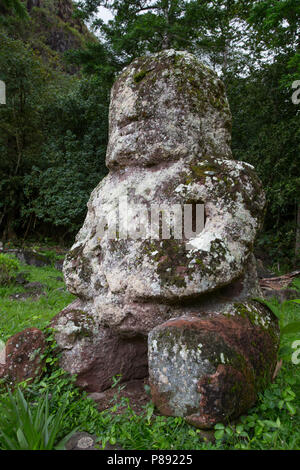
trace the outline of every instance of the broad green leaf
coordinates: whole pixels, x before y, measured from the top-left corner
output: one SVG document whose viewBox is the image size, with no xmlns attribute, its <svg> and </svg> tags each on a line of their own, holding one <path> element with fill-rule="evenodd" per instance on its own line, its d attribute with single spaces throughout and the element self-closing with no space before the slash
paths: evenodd
<svg viewBox="0 0 300 470">
<path fill-rule="evenodd" d="M 282 328 L 281 333 L 281 334 L 285 335 L 290 334 L 295 334 L 299 333 L 300 335 L 300 322 L 295 322 L 288 324 Z"/>
<path fill-rule="evenodd" d="M 216 439 L 216 440 L 220 440 L 223 439 L 224 435 L 224 430 L 222 429 L 218 430 L 214 433 L 214 435 Z"/>
</svg>

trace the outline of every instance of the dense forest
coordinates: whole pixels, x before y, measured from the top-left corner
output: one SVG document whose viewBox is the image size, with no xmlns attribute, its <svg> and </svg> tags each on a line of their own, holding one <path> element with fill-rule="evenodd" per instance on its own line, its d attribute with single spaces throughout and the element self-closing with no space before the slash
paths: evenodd
<svg viewBox="0 0 300 470">
<path fill-rule="evenodd" d="M 300 79 L 300 0 L 189 0 L 111 0 L 89 0 L 74 2 L 70 0 L 0 0 L 0 79 L 6 83 L 7 104 L 0 106 L 0 237 L 3 241 L 35 239 L 45 241 L 53 240 L 69 245 L 84 219 L 87 201 L 92 190 L 106 173 L 105 158 L 107 140 L 109 95 L 112 84 L 120 70 L 138 56 L 168 48 L 191 51 L 221 76 L 225 83 L 233 117 L 232 144 L 234 158 L 253 164 L 264 184 L 268 202 L 264 230 L 257 242 L 257 249 L 267 262 L 290 268 L 300 262 L 300 149 L 299 104 L 292 97 L 296 81 Z M 111 13 L 111 20 L 105 22 L 97 12 L 102 5 Z"/>
</svg>

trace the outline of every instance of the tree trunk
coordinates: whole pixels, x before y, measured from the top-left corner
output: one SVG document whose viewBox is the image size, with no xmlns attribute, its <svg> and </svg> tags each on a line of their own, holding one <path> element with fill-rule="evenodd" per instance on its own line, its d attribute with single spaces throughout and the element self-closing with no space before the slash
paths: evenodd
<svg viewBox="0 0 300 470">
<path fill-rule="evenodd" d="M 169 35 L 169 30 L 168 32 L 170 21 L 169 15 L 170 11 L 170 3 L 171 2 L 167 1 L 164 8 L 163 9 L 163 14 L 165 18 L 167 27 L 167 29 L 163 35 L 162 50 L 165 50 L 170 48 L 171 43 Z"/>
<path fill-rule="evenodd" d="M 297 209 L 296 228 L 296 233 L 295 250 L 295 254 L 296 258 L 299 257 L 300 251 L 300 201 L 297 205 Z"/>
<path fill-rule="evenodd" d="M 16 231 L 15 233 L 14 226 L 14 218 L 11 213 L 7 217 L 6 225 L 3 234 L 3 240 L 7 242 L 7 241 L 16 240 L 17 238 Z"/>
</svg>

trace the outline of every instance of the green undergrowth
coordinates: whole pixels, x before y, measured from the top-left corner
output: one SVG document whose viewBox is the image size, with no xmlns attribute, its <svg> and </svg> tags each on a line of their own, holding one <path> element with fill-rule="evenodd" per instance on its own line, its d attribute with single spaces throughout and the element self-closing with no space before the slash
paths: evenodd
<svg viewBox="0 0 300 470">
<path fill-rule="evenodd" d="M 116 444 L 125 449 L 140 450 L 150 449 L 155 450 L 182 450 L 235 449 L 300 449 L 300 398 L 299 394 L 300 378 L 299 366 L 287 366 L 282 369 L 275 383 L 270 386 L 259 398 L 256 407 L 251 410 L 248 415 L 241 418 L 238 423 L 228 426 L 218 425 L 214 433 L 217 438 L 214 443 L 208 441 L 199 430 L 186 424 L 183 418 L 170 418 L 154 415 L 155 411 L 151 403 L 147 404 L 143 416 L 137 416 L 126 399 L 122 400 L 128 405 L 124 414 L 117 414 L 119 404 L 115 404 L 112 409 L 101 413 L 95 430 L 103 443 Z"/>
<path fill-rule="evenodd" d="M 280 303 L 275 297 L 269 300 L 256 299 L 266 306 L 273 312 L 273 314 L 277 317 L 280 329 L 280 340 L 279 359 L 289 362 L 291 358 L 291 349 L 295 343 L 300 340 L 300 278 L 295 278 L 292 283 L 291 288 L 299 292 L 298 299 L 288 300 Z"/>
<path fill-rule="evenodd" d="M 260 396 L 256 405 L 246 416 L 241 417 L 237 423 L 226 426 L 222 424 L 217 425 L 214 433 L 216 438 L 215 442 L 210 442 L 202 437 L 200 431 L 186 424 L 183 418 L 177 418 L 158 416 L 151 401 L 144 407 L 143 413 L 138 414 L 132 409 L 128 398 L 120 398 L 117 387 L 115 397 L 111 403 L 111 408 L 99 413 L 93 401 L 78 389 L 74 384 L 74 378 L 71 378 L 59 368 L 54 368 L 52 372 L 45 375 L 41 381 L 29 386 L 23 385 L 23 393 L 33 408 L 40 396 L 49 396 L 49 412 L 53 417 L 62 406 L 67 410 L 57 436 L 58 442 L 74 430 L 85 431 L 97 436 L 97 444 L 100 449 L 105 449 L 108 444 L 115 445 L 119 448 L 131 450 L 196 450 L 247 449 L 251 450 L 264 449 L 278 449 L 292 450 L 300 448 L 300 398 L 299 393 L 300 375 L 298 366 L 286 365 L 281 370 L 276 381 Z M 10 421 L 4 420 L 5 413 L 1 411 L 7 408 L 8 395 L 4 393 L 0 394 L 0 430 L 5 431 L 6 435 L 13 431 L 14 427 Z M 6 448 L 0 434 L 0 449 Z"/>
<path fill-rule="evenodd" d="M 39 268 L 32 266 L 20 264 L 19 272 L 26 278 L 26 282 L 30 283 L 37 282 L 43 285 L 43 292 L 36 301 L 33 296 L 25 300 L 16 300 L 11 297 L 17 294 L 24 294 L 26 290 L 23 285 L 13 283 L 3 286 L 0 285 L 0 340 L 5 342 L 9 337 L 22 330 L 29 327 L 44 328 L 55 315 L 72 301 L 74 298 L 71 294 L 67 292 L 63 279 L 62 273 L 52 266 L 40 267 Z"/>
<path fill-rule="evenodd" d="M 64 415 L 55 431 L 55 439 L 51 448 L 55 448 L 64 438 L 75 430 L 84 431 L 97 436 L 97 446 L 101 449 L 106 448 L 108 444 L 124 449 L 135 450 L 167 450 L 248 449 L 253 450 L 260 449 L 289 450 L 300 449 L 300 365 L 292 361 L 292 356 L 296 351 L 291 347 L 300 336 L 291 328 L 281 335 L 281 347 L 279 359 L 283 360 L 282 366 L 274 382 L 259 396 L 256 404 L 247 415 L 240 418 L 236 423 L 218 424 L 212 432 L 213 442 L 204 437 L 200 431 L 186 423 L 183 418 L 176 418 L 159 416 L 150 399 L 142 413 L 136 414 L 128 398 L 122 397 L 122 386 L 115 379 L 115 396 L 112 400 L 109 409 L 98 413 L 95 403 L 87 395 L 75 386 L 75 377 L 71 377 L 59 368 L 52 332 L 46 329 L 50 319 L 74 298 L 66 292 L 61 273 L 52 267 L 38 268 L 27 266 L 20 266 L 21 271 L 27 273 L 28 282 L 39 282 L 45 285 L 45 295 L 34 301 L 29 299 L 23 301 L 11 300 L 9 296 L 22 292 L 25 288 L 12 284 L 0 288 L 0 338 L 4 341 L 13 334 L 27 327 L 38 327 L 47 332 L 48 347 L 45 356 L 44 374 L 37 382 L 30 384 L 21 384 L 20 388 L 28 407 L 34 413 L 43 396 L 47 403 L 47 413 L 54 418 L 60 409 L 64 408 Z M 11 398 L 2 382 L 0 397 L 0 450 L 9 448 L 3 434 L 18 448 L 25 446 L 24 440 L 18 441 L 18 426 L 23 429 L 29 424 L 18 424 L 14 413 L 7 413 L 12 399 L 18 404 L 18 390 L 14 391 Z M 273 299 L 269 304 L 277 313 L 282 331 L 290 324 L 294 324 L 299 317 L 299 306 L 290 302 L 280 305 Z M 293 287 L 298 289 L 300 280 L 296 280 Z"/>
</svg>

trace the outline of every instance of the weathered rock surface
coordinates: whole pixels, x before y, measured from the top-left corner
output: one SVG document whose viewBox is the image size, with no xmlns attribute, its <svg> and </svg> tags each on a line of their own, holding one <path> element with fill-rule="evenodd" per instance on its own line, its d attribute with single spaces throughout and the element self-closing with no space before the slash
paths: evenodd
<svg viewBox="0 0 300 470">
<path fill-rule="evenodd" d="M 2 372 L 0 369 L 0 378 L 6 378 L 13 385 L 26 380 L 31 381 L 40 376 L 42 372 L 43 362 L 41 357 L 45 350 L 46 346 L 44 335 L 41 331 L 35 328 L 28 328 L 13 336 L 7 341 L 5 349 L 5 364 L 2 364 Z"/>
<path fill-rule="evenodd" d="M 65 447 L 66 450 L 77 450 L 84 451 L 103 450 L 102 442 L 100 442 L 96 435 L 91 435 L 86 432 L 76 432 L 70 439 L 66 444 Z M 123 450 L 120 446 L 116 445 L 112 445 L 109 443 L 105 443 L 105 450 L 118 451 Z"/>
<path fill-rule="evenodd" d="M 223 312 L 211 313 L 201 318 L 193 317 L 182 317 L 170 320 L 152 330 L 149 336 L 149 361 L 150 381 L 153 401 L 162 414 L 173 416 L 185 416 L 188 422 L 202 428 L 210 428 L 218 422 L 226 422 L 242 414 L 254 404 L 258 392 L 262 390 L 271 379 L 276 365 L 276 357 L 279 335 L 276 319 L 267 308 L 256 302 L 229 305 Z"/>
<path fill-rule="evenodd" d="M 140 378 L 147 373 L 146 340 L 149 333 L 149 369 L 153 398 L 162 414 L 186 416 L 188 421 L 200 427 L 209 428 L 217 421 L 234 418 L 254 403 L 258 391 L 268 382 L 274 368 L 278 341 L 276 322 L 265 307 L 248 303 L 249 298 L 261 295 L 253 252 L 253 244 L 263 221 L 265 197 L 261 184 L 251 165 L 233 160 L 230 148 L 231 116 L 223 85 L 216 75 L 189 53 L 170 50 L 137 59 L 119 75 L 111 94 L 109 140 L 106 162 L 110 172 L 93 191 L 88 204 L 87 216 L 72 248 L 66 257 L 63 269 L 67 287 L 79 300 L 60 313 L 53 322 L 59 347 L 62 351 L 62 366 L 70 372 L 78 374 L 78 384 L 91 392 L 100 392 L 110 386 L 113 374 L 123 374 L 123 380 Z M 182 216 L 181 209 L 186 206 L 192 207 L 190 232 L 181 228 Z M 165 213 L 171 206 L 177 208 L 171 218 L 175 224 L 171 234 L 164 232 Z M 205 224 L 196 230 L 196 207 L 204 206 Z M 162 219 L 151 220 L 153 206 L 162 208 Z"/>
<path fill-rule="evenodd" d="M 133 62 L 121 75 L 113 87 L 110 114 L 110 136 L 107 154 L 107 164 L 111 171 L 91 194 L 86 219 L 64 264 L 64 272 L 68 289 L 83 300 L 90 313 L 100 318 L 101 325 L 132 334 L 132 325 L 143 333 L 175 315 L 170 305 L 197 299 L 202 295 L 228 285 L 245 275 L 256 234 L 261 225 L 265 200 L 261 184 L 250 165 L 231 160 L 230 141 L 231 118 L 223 84 L 213 72 L 201 64 L 190 54 L 172 51 L 166 51 Z M 120 233 L 125 230 L 122 218 L 119 222 L 119 238 L 111 239 L 111 231 L 107 230 L 99 236 L 100 220 L 111 221 L 123 196 L 127 196 L 130 207 L 140 204 L 149 209 L 154 205 L 167 205 L 204 204 L 206 221 L 203 231 L 188 239 L 152 239 L 144 237 L 120 239 Z"/>
<path fill-rule="evenodd" d="M 66 450 L 100 450 L 95 447 L 96 446 L 97 436 L 90 435 L 89 433 L 83 432 L 77 432 L 72 436 L 66 444 L 65 447 Z"/>
<path fill-rule="evenodd" d="M 56 331 L 56 339 L 62 353 L 61 366 L 70 373 L 77 376 L 77 385 L 89 392 L 100 392 L 110 387 L 113 383 L 113 377 L 122 374 L 121 382 L 145 377 L 148 372 L 147 349 L 147 340 L 142 337 L 136 337 L 130 340 L 118 336 L 108 329 L 102 328 L 97 320 L 84 310 L 79 299 L 70 305 L 54 318 L 51 325 Z"/>
</svg>

